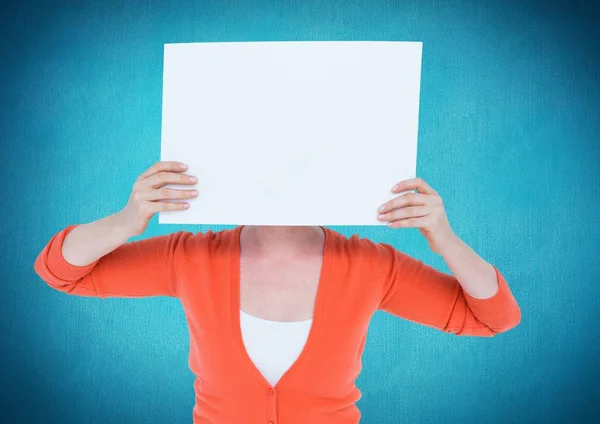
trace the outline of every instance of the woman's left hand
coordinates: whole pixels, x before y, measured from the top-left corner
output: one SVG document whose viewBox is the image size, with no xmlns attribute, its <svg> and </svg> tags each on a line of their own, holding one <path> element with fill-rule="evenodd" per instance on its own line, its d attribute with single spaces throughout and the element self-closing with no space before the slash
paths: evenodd
<svg viewBox="0 0 600 424">
<path fill-rule="evenodd" d="M 441 197 L 421 178 L 413 178 L 402 181 L 391 190 L 396 193 L 416 189 L 418 193 L 412 192 L 403 194 L 383 204 L 383 209 L 378 209 L 379 213 L 378 219 L 382 221 L 388 221 L 388 227 L 397 228 L 417 227 L 427 240 L 431 249 L 440 255 L 443 244 L 450 241 L 455 237 L 447 218 Z"/>
</svg>

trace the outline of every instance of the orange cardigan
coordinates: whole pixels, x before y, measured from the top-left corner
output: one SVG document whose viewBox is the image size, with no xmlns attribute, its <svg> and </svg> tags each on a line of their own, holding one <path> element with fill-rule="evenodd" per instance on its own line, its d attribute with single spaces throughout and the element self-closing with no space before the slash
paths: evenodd
<svg viewBox="0 0 600 424">
<path fill-rule="evenodd" d="M 171 296 L 179 299 L 184 310 L 190 333 L 189 367 L 195 375 L 195 406 L 192 411 L 194 423 L 243 424 L 357 424 L 361 415 L 355 403 L 362 395 L 354 383 L 361 370 L 361 360 L 370 319 L 376 310 L 382 310 L 405 319 L 457 335 L 492 336 L 515 327 L 520 322 L 520 310 L 503 277 L 496 268 L 499 289 L 493 297 L 479 300 L 468 295 L 453 276 L 441 272 L 383 243 L 375 243 L 355 235 L 350 238 L 322 226 L 325 236 L 324 254 L 312 325 L 305 345 L 300 355 L 275 386 L 271 386 L 254 365 L 244 348 L 239 319 L 239 237 L 242 226 L 216 232 L 179 232 L 126 243 L 93 263 L 83 267 L 70 265 L 61 254 L 64 237 L 77 225 L 71 225 L 56 234 L 37 257 L 33 269 L 52 288 L 77 296 L 120 297 Z"/>
</svg>

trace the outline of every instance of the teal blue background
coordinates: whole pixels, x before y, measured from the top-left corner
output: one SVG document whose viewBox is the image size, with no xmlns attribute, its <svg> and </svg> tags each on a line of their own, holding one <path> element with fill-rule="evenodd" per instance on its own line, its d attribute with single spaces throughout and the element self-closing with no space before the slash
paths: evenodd
<svg viewBox="0 0 600 424">
<path fill-rule="evenodd" d="M 365 423 L 459 423 L 600 422 L 600 276 L 599 179 L 600 88 L 599 15 L 597 8 L 583 2 L 481 1 L 253 1 L 171 1 L 3 2 L 0 11 L 1 178 L 3 202 L 0 302 L 0 421 L 8 423 L 190 423 L 194 399 L 193 376 L 188 368 L 188 329 L 176 298 L 112 299 L 75 298 L 49 289 L 33 271 L 34 259 L 53 234 L 70 224 L 91 222 L 123 208 L 136 176 L 159 159 L 160 145 L 163 44 L 177 42 L 299 40 L 395 40 L 424 42 L 417 173 L 441 194 L 453 229 L 473 249 L 503 272 L 522 310 L 522 322 L 514 329 L 493 338 L 456 337 L 379 312 L 372 319 L 358 385 L 364 395 L 358 404 Z M 330 227 L 349 236 L 355 232 L 378 242 L 386 242 L 444 271 L 449 270 L 416 230 L 379 227 Z M 205 231 L 210 227 L 159 225 L 155 216 L 144 238 L 178 230 Z"/>
</svg>

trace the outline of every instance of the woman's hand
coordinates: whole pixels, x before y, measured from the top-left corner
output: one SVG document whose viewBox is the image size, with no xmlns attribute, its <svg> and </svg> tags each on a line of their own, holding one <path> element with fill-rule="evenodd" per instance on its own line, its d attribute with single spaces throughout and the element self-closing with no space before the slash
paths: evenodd
<svg viewBox="0 0 600 424">
<path fill-rule="evenodd" d="M 139 176 L 135 183 L 127 205 L 117 214 L 119 225 L 132 236 L 137 236 L 144 232 L 152 216 L 159 211 L 182 210 L 189 208 L 188 202 L 174 202 L 168 200 L 195 198 L 198 194 L 197 190 L 173 189 L 162 187 L 168 184 L 181 184 L 192 185 L 197 182 L 196 178 L 183 173 L 188 167 L 180 162 L 162 161 L 155 164 Z"/>
<path fill-rule="evenodd" d="M 441 197 L 424 181 L 419 177 L 402 181 L 393 188 L 392 192 L 401 192 L 416 189 L 417 193 L 412 192 L 401 195 L 383 204 L 379 210 L 378 220 L 389 221 L 387 225 L 392 228 L 409 227 L 417 227 L 427 240 L 431 249 L 436 253 L 440 254 L 442 244 L 453 239 L 455 235 L 451 228 L 446 215 Z"/>
</svg>

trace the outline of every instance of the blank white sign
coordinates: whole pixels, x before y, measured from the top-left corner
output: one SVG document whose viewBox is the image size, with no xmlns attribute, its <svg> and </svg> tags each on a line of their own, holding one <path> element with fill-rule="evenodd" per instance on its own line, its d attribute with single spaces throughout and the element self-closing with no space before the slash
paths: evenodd
<svg viewBox="0 0 600 424">
<path fill-rule="evenodd" d="M 185 162 L 189 167 L 187 173 L 197 177 L 199 197 L 189 200 L 190 209 L 159 213 L 159 223 L 247 225 L 386 225 L 377 219 L 377 207 L 396 196 L 390 189 L 398 182 L 416 175 L 417 141 L 422 42 L 224 42 L 164 44 L 161 160 Z M 192 188 L 181 185 L 168 185 L 172 188 Z"/>
</svg>

